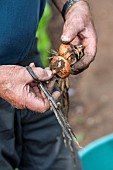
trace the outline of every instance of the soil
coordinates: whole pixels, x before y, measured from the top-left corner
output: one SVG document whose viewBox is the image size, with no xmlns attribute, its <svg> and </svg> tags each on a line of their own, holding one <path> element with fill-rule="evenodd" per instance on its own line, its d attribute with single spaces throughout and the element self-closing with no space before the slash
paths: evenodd
<svg viewBox="0 0 113 170">
<path fill-rule="evenodd" d="M 102 1 L 104 0 L 90 0 L 89 2 L 97 32 L 98 38 L 98 48 L 96 57 L 94 62 L 90 66 L 87 70 L 77 76 L 70 76 L 70 88 L 69 92 L 70 96 L 70 103 L 69 120 L 72 127 L 77 135 L 81 145 L 84 146 L 96 139 L 113 132 L 113 34 L 113 5 L 112 0 Z M 53 14 L 49 26 L 48 31 L 51 38 L 52 44 L 52 49 L 57 50 L 59 46 L 60 42 L 60 38 L 62 31 L 63 25 L 63 21 L 61 16 L 54 6 L 52 6 Z"/>
</svg>

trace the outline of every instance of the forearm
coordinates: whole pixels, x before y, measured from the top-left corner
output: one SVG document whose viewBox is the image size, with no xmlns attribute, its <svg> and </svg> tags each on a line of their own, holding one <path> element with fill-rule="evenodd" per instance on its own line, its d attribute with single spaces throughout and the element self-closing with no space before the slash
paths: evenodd
<svg viewBox="0 0 113 170">
<path fill-rule="evenodd" d="M 53 2 L 60 12 L 61 12 L 64 5 L 67 1 L 68 0 L 52 0 Z"/>
</svg>

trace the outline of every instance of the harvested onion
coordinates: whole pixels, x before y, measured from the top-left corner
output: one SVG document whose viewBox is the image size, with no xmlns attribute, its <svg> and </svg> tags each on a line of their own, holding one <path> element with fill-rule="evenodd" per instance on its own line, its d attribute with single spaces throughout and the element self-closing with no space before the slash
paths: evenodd
<svg viewBox="0 0 113 170">
<path fill-rule="evenodd" d="M 54 75 L 55 73 L 57 76 L 61 78 L 65 78 L 69 76 L 71 69 L 71 65 L 75 64 L 83 55 L 84 46 L 80 45 L 81 46 L 75 46 L 68 44 L 61 44 L 59 48 L 59 53 L 55 56 L 52 58 L 51 62 L 50 67 Z"/>
</svg>

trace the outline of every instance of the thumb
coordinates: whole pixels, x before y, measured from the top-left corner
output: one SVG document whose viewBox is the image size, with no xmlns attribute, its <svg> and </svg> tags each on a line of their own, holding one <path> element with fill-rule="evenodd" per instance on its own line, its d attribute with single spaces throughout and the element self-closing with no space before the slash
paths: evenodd
<svg viewBox="0 0 113 170">
<path fill-rule="evenodd" d="M 63 32 L 61 36 L 61 41 L 64 43 L 70 43 L 74 38 L 75 40 L 75 36 L 76 37 L 78 32 L 76 28 L 74 28 L 73 24 L 70 22 L 69 24 L 68 21 L 65 21 L 63 28 Z"/>
<path fill-rule="evenodd" d="M 40 67 L 36 67 L 32 66 L 32 69 L 37 78 L 41 81 L 46 81 L 51 79 L 53 75 L 51 70 L 44 69 Z M 24 78 L 27 84 L 28 83 L 29 83 L 33 81 L 34 80 L 32 76 L 30 74 L 26 68 L 26 73 L 24 77 Z"/>
</svg>

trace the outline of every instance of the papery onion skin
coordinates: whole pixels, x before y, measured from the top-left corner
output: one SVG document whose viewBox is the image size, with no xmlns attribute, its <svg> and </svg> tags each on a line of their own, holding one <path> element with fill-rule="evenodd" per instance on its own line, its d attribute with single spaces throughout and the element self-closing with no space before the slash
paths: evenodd
<svg viewBox="0 0 113 170">
<path fill-rule="evenodd" d="M 70 66 L 70 65 L 68 61 L 68 59 L 67 61 L 64 57 L 57 55 L 59 56 L 55 56 L 51 61 L 51 66 L 50 67 L 53 73 L 54 74 L 55 74 L 59 77 L 61 78 L 65 78 L 69 76 L 70 74 L 70 69 L 71 71 Z"/>
</svg>

